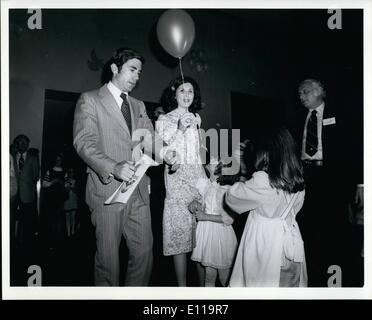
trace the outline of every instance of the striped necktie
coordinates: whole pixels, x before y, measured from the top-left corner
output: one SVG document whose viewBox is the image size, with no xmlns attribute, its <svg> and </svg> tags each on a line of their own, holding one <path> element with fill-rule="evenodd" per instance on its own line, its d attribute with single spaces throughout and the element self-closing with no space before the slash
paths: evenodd
<svg viewBox="0 0 372 320">
<path fill-rule="evenodd" d="M 130 134 L 132 133 L 131 116 L 130 109 L 126 94 L 122 93 L 120 96 L 123 100 L 121 107 L 121 111 L 129 129 Z"/>
<path fill-rule="evenodd" d="M 25 161 L 23 157 L 23 154 L 20 154 L 20 159 L 19 157 L 18 165 L 19 171 L 23 171 L 22 170 L 24 166 L 24 163 Z"/>
<path fill-rule="evenodd" d="M 318 140 L 317 111 L 313 110 L 310 117 L 307 125 L 306 146 L 306 153 L 310 156 L 312 156 L 317 152 L 318 148 Z"/>
</svg>

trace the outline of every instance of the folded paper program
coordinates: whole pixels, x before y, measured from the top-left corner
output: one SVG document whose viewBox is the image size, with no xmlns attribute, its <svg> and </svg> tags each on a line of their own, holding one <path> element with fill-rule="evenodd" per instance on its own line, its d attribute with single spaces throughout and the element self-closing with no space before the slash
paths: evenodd
<svg viewBox="0 0 372 320">
<path fill-rule="evenodd" d="M 150 166 L 155 166 L 160 165 L 152 159 L 148 155 L 143 154 L 139 161 L 135 165 L 136 171 L 130 181 L 122 183 L 118 188 L 105 202 L 106 205 L 117 203 L 127 203 L 130 197 L 145 173 Z"/>
</svg>

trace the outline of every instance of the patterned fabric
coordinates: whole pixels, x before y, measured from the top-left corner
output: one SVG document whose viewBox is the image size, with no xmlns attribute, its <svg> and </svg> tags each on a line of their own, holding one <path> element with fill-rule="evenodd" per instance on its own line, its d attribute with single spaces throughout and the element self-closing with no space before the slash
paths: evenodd
<svg viewBox="0 0 372 320">
<path fill-rule="evenodd" d="M 164 255 L 172 255 L 189 252 L 193 250 L 192 227 L 192 215 L 188 209 L 188 205 L 195 199 L 201 200 L 197 190 L 193 187 L 199 178 L 204 174 L 203 169 L 200 165 L 191 166 L 193 165 L 181 165 L 179 169 L 174 174 L 169 174 L 167 169 L 165 172 L 166 195 L 164 207 L 163 220 L 163 247 Z"/>
<path fill-rule="evenodd" d="M 143 286 L 148 285 L 152 268 L 152 246 L 153 240 L 151 226 L 151 217 L 149 207 L 149 180 L 148 176 L 143 177 L 127 205 L 120 204 L 104 205 L 105 200 L 119 187 L 120 182 L 113 178 L 111 174 L 116 163 L 126 160 L 132 161 L 132 139 L 125 120 L 113 96 L 105 84 L 101 89 L 82 94 L 76 104 L 73 129 L 74 146 L 82 159 L 87 165 L 86 201 L 92 213 L 91 218 L 93 224 L 96 228 L 96 240 L 97 250 L 95 258 L 95 285 L 106 286 L 119 286 L 120 264 L 118 253 L 122 234 L 125 238 L 129 253 L 128 266 L 124 285 L 131 286 Z M 143 102 L 128 95 L 128 101 L 131 107 L 132 123 L 132 128 L 134 132 L 138 129 L 146 129 L 153 135 L 153 127 L 146 113 L 146 109 Z"/>
<path fill-rule="evenodd" d="M 23 154 L 21 154 L 19 160 L 18 164 L 19 170 L 19 171 L 23 171 L 22 170 L 24 166 L 25 161 L 23 157 Z"/>
<path fill-rule="evenodd" d="M 199 144 L 198 127 L 200 124 L 200 118 L 197 114 L 195 121 L 190 128 L 183 133 L 177 129 L 178 120 L 181 115 L 176 109 L 169 113 L 160 117 L 156 123 L 156 128 L 159 134 L 162 138 L 170 147 L 175 149 L 181 161 L 181 165 L 177 171 L 173 173 L 169 173 L 169 167 L 167 166 L 165 172 L 166 200 L 165 200 L 163 218 L 163 251 L 164 255 L 172 255 L 184 253 L 192 251 L 193 247 L 192 230 L 192 214 L 188 211 L 188 206 L 192 200 L 197 199 L 201 200 L 200 196 L 195 186 L 199 178 L 206 178 L 199 154 Z"/>
<path fill-rule="evenodd" d="M 309 119 L 307 126 L 306 147 L 306 153 L 310 156 L 312 156 L 317 152 L 318 148 L 318 139 L 317 118 L 317 111 L 313 110 Z"/>
<path fill-rule="evenodd" d="M 121 107 L 121 111 L 128 126 L 130 133 L 132 133 L 131 116 L 130 109 L 126 94 L 122 93 L 120 96 L 123 100 Z"/>
</svg>

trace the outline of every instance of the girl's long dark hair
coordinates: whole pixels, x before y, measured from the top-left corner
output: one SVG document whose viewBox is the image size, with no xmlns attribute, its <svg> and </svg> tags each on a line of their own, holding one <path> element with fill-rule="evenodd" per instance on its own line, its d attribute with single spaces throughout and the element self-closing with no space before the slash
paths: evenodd
<svg viewBox="0 0 372 320">
<path fill-rule="evenodd" d="M 304 190 L 305 185 L 303 175 L 303 169 L 302 164 L 298 156 L 297 146 L 293 138 L 287 129 L 283 127 L 275 128 L 269 130 L 258 139 L 255 146 L 256 150 L 255 169 L 264 171 L 269 175 L 270 185 L 274 188 L 279 189 L 291 193 L 295 193 Z"/>
</svg>

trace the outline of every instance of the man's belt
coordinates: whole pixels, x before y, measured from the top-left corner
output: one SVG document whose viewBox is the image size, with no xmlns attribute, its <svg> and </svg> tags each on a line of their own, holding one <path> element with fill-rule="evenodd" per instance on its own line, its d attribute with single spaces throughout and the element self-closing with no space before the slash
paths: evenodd
<svg viewBox="0 0 372 320">
<path fill-rule="evenodd" d="M 303 164 L 307 165 L 308 166 L 314 166 L 319 167 L 323 166 L 323 160 L 302 160 Z"/>
</svg>

